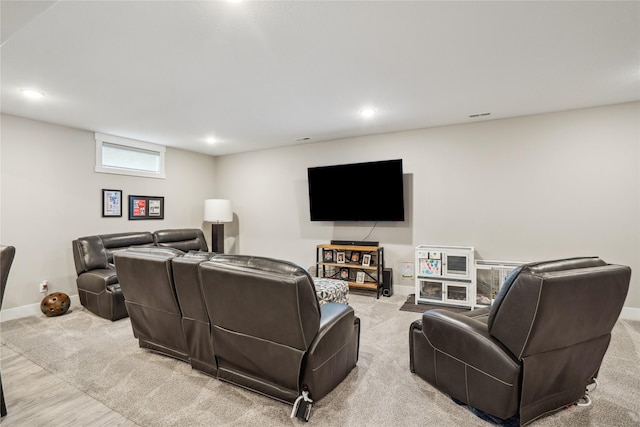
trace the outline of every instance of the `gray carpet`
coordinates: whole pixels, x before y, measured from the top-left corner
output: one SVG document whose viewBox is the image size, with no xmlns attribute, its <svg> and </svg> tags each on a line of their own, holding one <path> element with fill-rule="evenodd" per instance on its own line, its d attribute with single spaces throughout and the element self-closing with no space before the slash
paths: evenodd
<svg viewBox="0 0 640 427">
<path fill-rule="evenodd" d="M 440 304 L 422 304 L 424 303 L 416 304 L 415 301 L 415 294 L 410 294 L 400 308 L 401 311 L 405 311 L 422 314 L 426 311 L 433 309 L 445 309 L 450 311 L 459 312 L 467 312 L 471 309 L 461 307 L 453 306 L 449 306 Z"/>
<path fill-rule="evenodd" d="M 112 322 L 99 318 L 77 306 L 65 316 L 51 318 L 36 316 L 1 323 L 1 339 L 4 344 L 141 426 L 261 425 L 266 426 L 305 425 L 302 421 L 289 419 L 290 406 L 222 382 L 192 370 L 189 365 L 139 348 L 132 334 L 129 319 Z M 416 313 L 398 311 L 407 296 L 400 295 L 376 300 L 375 296 L 351 295 L 350 301 L 362 323 L 360 358 L 357 366 L 341 385 L 315 405 L 308 425 L 329 426 L 488 426 L 464 407 L 459 406 L 418 377 L 409 372 L 408 343 L 409 324 L 421 316 Z M 543 418 L 532 424 L 538 426 L 640 426 L 640 322 L 620 321 L 615 326 L 612 342 L 600 372 L 600 387 L 592 395 L 594 403 L 590 408 L 572 407 Z"/>
</svg>

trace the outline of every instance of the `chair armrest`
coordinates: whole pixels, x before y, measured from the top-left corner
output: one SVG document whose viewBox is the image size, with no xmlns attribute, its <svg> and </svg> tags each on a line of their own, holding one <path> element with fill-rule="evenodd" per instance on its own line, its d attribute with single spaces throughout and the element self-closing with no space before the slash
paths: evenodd
<svg viewBox="0 0 640 427">
<path fill-rule="evenodd" d="M 76 280 L 78 289 L 95 293 L 99 293 L 104 292 L 109 285 L 118 284 L 118 279 L 115 268 L 105 268 L 103 269 L 97 269 L 86 272 L 80 274 Z"/>
<path fill-rule="evenodd" d="M 422 316 L 422 333 L 431 345 L 437 350 L 468 365 L 485 373 L 506 381 L 511 381 L 515 372 L 519 369 L 520 364 L 516 357 L 502 344 L 490 335 L 486 324 L 462 314 L 440 309 L 426 311 Z"/>
<path fill-rule="evenodd" d="M 320 306 L 321 315 L 319 331 L 308 349 L 308 360 L 311 361 L 314 369 L 324 363 L 353 339 L 354 329 L 356 318 L 352 307 L 344 304 L 330 302 Z"/>
</svg>

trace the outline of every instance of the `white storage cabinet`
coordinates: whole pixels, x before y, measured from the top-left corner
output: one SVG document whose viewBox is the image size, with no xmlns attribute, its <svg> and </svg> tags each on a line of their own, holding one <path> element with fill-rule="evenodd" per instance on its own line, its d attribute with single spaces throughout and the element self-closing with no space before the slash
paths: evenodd
<svg viewBox="0 0 640 427">
<path fill-rule="evenodd" d="M 416 268 L 415 283 L 415 304 L 424 303 L 463 306 L 473 309 L 476 305 L 476 286 L 475 251 L 473 247 L 430 245 L 420 245 L 415 248 L 415 264 Z"/>
</svg>

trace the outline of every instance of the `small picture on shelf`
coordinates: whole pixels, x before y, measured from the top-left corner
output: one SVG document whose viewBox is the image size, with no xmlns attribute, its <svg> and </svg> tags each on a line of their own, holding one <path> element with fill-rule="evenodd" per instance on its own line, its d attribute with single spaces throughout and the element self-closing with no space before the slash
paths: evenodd
<svg viewBox="0 0 640 427">
<path fill-rule="evenodd" d="M 330 263 L 334 261 L 334 251 L 330 249 L 323 249 L 323 262 L 328 262 Z"/>
<path fill-rule="evenodd" d="M 339 274 L 340 281 L 341 280 L 348 280 L 349 278 L 349 269 L 347 268 L 341 268 Z"/>
<path fill-rule="evenodd" d="M 353 263 L 359 263 L 361 254 L 359 251 L 352 251 L 350 261 Z"/>
<path fill-rule="evenodd" d="M 361 271 L 359 272 L 357 272 L 356 279 L 356 283 L 361 284 L 363 284 L 365 280 L 365 273 Z"/>
<path fill-rule="evenodd" d="M 371 255 L 369 254 L 364 254 L 362 257 L 362 265 L 367 267 L 370 266 L 371 260 Z"/>
<path fill-rule="evenodd" d="M 337 252 L 336 257 L 337 257 L 336 261 L 337 263 L 341 264 L 345 263 L 345 252 Z"/>
</svg>

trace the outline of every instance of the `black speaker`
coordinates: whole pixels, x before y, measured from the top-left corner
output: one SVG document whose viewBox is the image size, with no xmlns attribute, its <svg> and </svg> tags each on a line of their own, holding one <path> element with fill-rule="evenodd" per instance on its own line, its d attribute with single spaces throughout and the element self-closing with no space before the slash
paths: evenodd
<svg viewBox="0 0 640 427">
<path fill-rule="evenodd" d="M 391 268 L 385 268 L 383 269 L 382 292 L 383 296 L 389 297 L 393 295 L 393 273 Z"/>
</svg>

